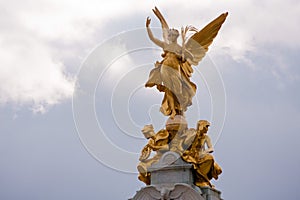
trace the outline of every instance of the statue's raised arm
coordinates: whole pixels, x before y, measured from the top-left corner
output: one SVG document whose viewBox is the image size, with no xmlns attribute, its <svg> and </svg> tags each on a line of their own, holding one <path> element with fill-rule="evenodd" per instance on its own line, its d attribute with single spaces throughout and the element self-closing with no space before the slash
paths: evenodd
<svg viewBox="0 0 300 200">
<path fill-rule="evenodd" d="M 166 21 L 162 14 L 161 13 L 156 6 L 153 10 L 152 8 L 152 10 L 157 17 L 161 23 L 162 30 L 164 42 L 168 43 L 168 36 L 169 26 Z"/>
<path fill-rule="evenodd" d="M 155 38 L 151 30 L 149 24 L 150 26 L 151 21 L 150 17 L 147 17 L 146 22 L 146 26 L 148 35 L 151 41 L 157 45 L 158 46 L 162 48 L 164 48 L 165 44 L 164 46 L 164 42 L 159 40 L 160 39 Z"/>
</svg>

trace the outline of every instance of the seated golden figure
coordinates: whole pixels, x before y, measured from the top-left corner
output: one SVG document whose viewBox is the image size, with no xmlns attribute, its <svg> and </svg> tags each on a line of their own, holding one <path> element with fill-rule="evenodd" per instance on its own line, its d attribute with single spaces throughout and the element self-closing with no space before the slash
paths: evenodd
<svg viewBox="0 0 300 200">
<path fill-rule="evenodd" d="M 152 125 L 147 125 L 141 130 L 144 135 L 148 140 L 148 144 L 142 149 L 141 153 L 140 158 L 139 157 L 140 162 L 137 167 L 139 174 L 138 178 L 142 181 L 148 185 L 150 184 L 150 174 L 147 170 L 147 168 L 151 166 L 153 163 L 158 162 L 161 157 L 165 152 L 169 150 L 169 144 L 168 146 L 169 138 L 168 140 L 169 134 L 167 131 L 163 129 L 158 132 L 155 135 L 154 129 Z M 152 151 L 154 151 L 157 153 L 151 158 L 149 158 Z"/>
<path fill-rule="evenodd" d="M 214 150 L 210 138 L 207 134 L 208 128 L 211 124 L 205 120 L 200 120 L 197 124 L 197 130 L 194 131 L 194 140 L 189 148 L 184 153 L 182 157 L 185 161 L 193 164 L 196 176 L 195 177 L 195 185 L 202 187 L 207 186 L 214 187 L 210 182 L 211 178 L 218 179 L 218 175 L 222 173 L 221 167 L 215 162 L 213 157 L 211 154 Z"/>
</svg>

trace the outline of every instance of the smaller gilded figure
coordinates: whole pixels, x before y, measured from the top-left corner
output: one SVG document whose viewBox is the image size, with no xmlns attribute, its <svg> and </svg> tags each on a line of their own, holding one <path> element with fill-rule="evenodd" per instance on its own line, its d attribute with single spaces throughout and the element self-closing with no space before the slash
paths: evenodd
<svg viewBox="0 0 300 200">
<path fill-rule="evenodd" d="M 169 150 L 169 144 L 168 146 L 169 138 L 169 133 L 165 130 L 163 129 L 159 131 L 155 134 L 154 129 L 152 125 L 146 125 L 142 130 L 142 132 L 148 141 L 147 145 L 142 149 L 141 153 L 140 158 L 139 157 L 140 162 L 137 167 L 139 174 L 138 178 L 142 181 L 148 185 L 150 184 L 150 174 L 147 170 L 151 165 L 159 161 L 159 160 L 163 154 L 164 153 Z M 149 158 L 151 154 L 152 151 L 154 151 L 157 153 L 151 158 Z"/>
<path fill-rule="evenodd" d="M 194 135 L 193 140 L 192 145 L 184 153 L 182 157 L 185 161 L 193 164 L 195 172 L 195 185 L 201 187 L 205 186 L 214 187 L 210 182 L 211 178 L 218 179 L 218 175 L 222 173 L 222 169 L 214 160 L 214 158 L 211 153 L 214 151 L 210 138 L 207 134 L 210 123 L 205 120 L 199 120 L 197 124 L 197 129 L 191 134 Z"/>
</svg>

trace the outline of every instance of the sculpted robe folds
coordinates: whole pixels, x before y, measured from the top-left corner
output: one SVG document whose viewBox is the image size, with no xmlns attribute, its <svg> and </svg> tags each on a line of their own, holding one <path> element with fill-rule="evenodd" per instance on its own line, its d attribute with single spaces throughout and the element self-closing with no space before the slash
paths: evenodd
<svg viewBox="0 0 300 200">
<path fill-rule="evenodd" d="M 152 87 L 156 85 L 158 90 L 165 93 L 161 106 L 161 112 L 167 116 L 172 114 L 172 101 L 174 104 L 174 108 L 177 114 L 181 114 L 186 111 L 188 106 L 192 105 L 192 99 L 195 94 L 196 90 L 196 85 L 190 81 L 188 77 L 183 73 L 182 69 L 183 63 L 180 56 L 172 52 L 167 52 L 164 54 L 164 58 L 161 62 L 157 62 L 155 67 L 150 73 L 149 79 L 145 86 L 148 87 Z"/>
</svg>

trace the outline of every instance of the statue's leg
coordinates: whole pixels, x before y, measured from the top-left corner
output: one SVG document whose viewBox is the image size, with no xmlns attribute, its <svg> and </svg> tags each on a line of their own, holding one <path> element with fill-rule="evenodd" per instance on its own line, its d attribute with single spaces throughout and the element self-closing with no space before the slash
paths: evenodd
<svg viewBox="0 0 300 200">
<path fill-rule="evenodd" d="M 174 97 L 172 93 L 168 88 L 166 91 L 167 102 L 168 101 L 171 112 L 170 115 L 170 116 L 173 120 L 176 114 L 175 105 Z"/>
<path fill-rule="evenodd" d="M 169 105 L 168 98 L 166 93 L 166 91 L 161 105 L 160 112 L 161 112 L 166 116 L 170 115 L 171 111 Z"/>
<path fill-rule="evenodd" d="M 203 158 L 200 160 L 199 165 L 200 166 L 199 169 L 201 173 L 202 174 L 206 175 L 211 171 L 214 164 L 214 160 L 212 155 L 209 154 L 207 155 Z"/>
<path fill-rule="evenodd" d="M 196 185 L 201 187 L 205 186 L 209 186 L 212 187 L 211 183 L 210 182 L 211 177 L 210 174 L 212 173 L 214 162 L 213 156 L 208 154 L 198 162 L 195 168 L 196 168 L 196 179 L 195 183 Z"/>
<path fill-rule="evenodd" d="M 222 172 L 222 170 L 220 166 L 215 162 L 214 163 L 212 173 L 212 177 L 217 180 L 218 178 L 218 174 L 219 176 Z"/>
</svg>

